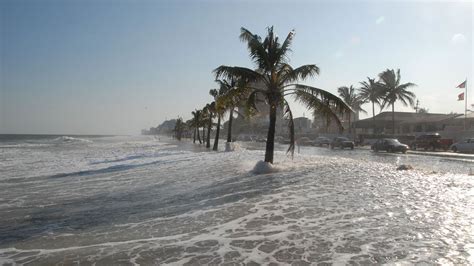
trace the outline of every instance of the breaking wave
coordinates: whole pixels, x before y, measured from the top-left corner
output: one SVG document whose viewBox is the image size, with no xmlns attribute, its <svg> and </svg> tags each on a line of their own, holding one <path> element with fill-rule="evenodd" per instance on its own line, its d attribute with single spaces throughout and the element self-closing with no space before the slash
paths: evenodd
<svg viewBox="0 0 474 266">
<path fill-rule="evenodd" d="M 53 142 L 60 143 L 91 143 L 94 141 L 87 139 L 79 138 L 67 136 L 63 136 L 53 139 Z"/>
</svg>

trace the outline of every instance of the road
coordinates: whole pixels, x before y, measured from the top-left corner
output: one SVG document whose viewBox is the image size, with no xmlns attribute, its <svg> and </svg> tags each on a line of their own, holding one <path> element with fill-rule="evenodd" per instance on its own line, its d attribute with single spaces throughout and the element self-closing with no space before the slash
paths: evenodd
<svg viewBox="0 0 474 266">
<path fill-rule="evenodd" d="M 426 172 L 438 172 L 462 174 L 474 175 L 474 154 L 467 154 L 448 152 L 414 151 L 410 150 L 405 154 L 399 153 L 373 152 L 368 146 L 362 147 L 357 147 L 353 150 L 345 149 L 336 149 L 332 150 L 326 147 L 300 146 L 295 147 L 295 156 L 313 155 L 316 156 L 336 156 L 345 158 L 349 158 L 357 160 L 379 162 L 393 164 L 395 168 L 402 164 L 407 164 L 412 166 L 416 169 L 422 170 Z M 239 142 L 241 146 L 248 149 L 265 150 L 265 143 L 245 142 Z M 282 144 L 275 144 L 275 151 L 285 152 L 288 148 L 288 145 Z"/>
</svg>

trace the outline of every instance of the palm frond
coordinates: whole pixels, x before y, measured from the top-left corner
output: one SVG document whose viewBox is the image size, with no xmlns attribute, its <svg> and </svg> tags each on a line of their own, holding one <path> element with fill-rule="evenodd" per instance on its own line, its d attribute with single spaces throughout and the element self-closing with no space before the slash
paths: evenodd
<svg viewBox="0 0 474 266">
<path fill-rule="evenodd" d="M 244 80 L 247 82 L 254 82 L 260 80 L 264 80 L 264 77 L 259 73 L 251 69 L 243 67 L 238 67 L 226 66 L 222 65 L 212 71 L 215 75 L 216 79 L 222 78 L 227 79 L 239 79 Z"/>
<path fill-rule="evenodd" d="M 287 101 L 285 99 L 284 102 L 284 116 L 288 121 L 288 126 L 290 141 L 290 145 L 287 151 L 287 153 L 291 153 L 291 154 L 292 159 L 294 155 L 295 143 L 295 128 L 294 124 L 293 115 L 289 105 Z"/>
<path fill-rule="evenodd" d="M 415 84 L 410 82 L 408 83 L 402 84 L 397 87 L 397 89 L 401 90 L 405 90 L 404 91 L 409 88 L 412 87 L 418 86 Z"/>
<path fill-rule="evenodd" d="M 411 92 L 407 91 L 404 93 L 399 95 L 399 98 L 405 106 L 414 106 L 415 94 Z"/>
<path fill-rule="evenodd" d="M 209 92 L 209 93 L 212 97 L 217 98 L 217 97 L 219 94 L 218 90 L 216 89 L 211 89 Z"/>
<path fill-rule="evenodd" d="M 255 39 L 260 42 L 261 40 L 261 38 L 257 35 L 254 34 L 245 28 L 241 27 L 241 31 L 240 38 L 242 41 L 247 41 L 247 42 L 252 40 Z"/>
<path fill-rule="evenodd" d="M 278 59 L 278 61 L 285 61 L 285 63 L 288 59 L 288 58 L 287 54 L 292 51 L 291 50 L 290 47 L 295 34 L 295 30 L 293 28 L 293 30 L 289 32 L 285 40 L 282 44 L 280 48 L 277 50 L 277 54 L 276 55 Z"/>
<path fill-rule="evenodd" d="M 326 91 L 316 88 L 304 85 L 298 85 L 296 90 L 294 91 L 295 99 L 304 105 L 309 109 L 325 117 L 329 117 L 336 122 L 339 128 L 344 129 L 338 115 L 343 113 L 352 111 L 352 109 L 343 101 L 338 97 Z"/>
<path fill-rule="evenodd" d="M 257 112 L 259 111 L 257 107 L 257 93 L 260 93 L 257 91 L 253 91 L 250 93 L 245 105 L 246 109 L 246 116 L 250 116 L 253 112 Z"/>
<path fill-rule="evenodd" d="M 280 70 L 280 85 L 283 85 L 287 83 L 295 82 L 299 80 L 304 80 L 319 75 L 320 70 L 317 66 L 313 64 L 305 65 L 299 67 L 295 69 L 293 69 L 288 65 L 284 64 L 286 65 Z"/>
<path fill-rule="evenodd" d="M 236 106 L 245 100 L 248 99 L 250 92 L 254 90 L 253 89 L 245 86 L 240 86 L 242 87 L 235 87 L 227 91 L 219 97 L 218 101 L 220 105 L 224 105 L 228 108 L 232 108 Z"/>
<path fill-rule="evenodd" d="M 241 28 L 241 32 L 240 37 L 241 40 L 247 43 L 247 44 L 251 59 L 260 67 L 263 67 L 269 64 L 269 57 L 264 45 L 261 41 L 261 39 L 259 36 L 252 33 L 248 30 L 244 28 Z"/>
<path fill-rule="evenodd" d="M 294 84 L 295 92 L 300 93 L 304 93 L 312 96 L 324 102 L 328 102 L 336 107 L 337 111 L 343 112 L 344 111 L 352 111 L 352 108 L 343 101 L 342 99 L 335 95 L 327 91 L 314 87 L 306 85 L 298 84 Z M 312 106 L 308 106 L 309 109 Z"/>
<path fill-rule="evenodd" d="M 400 69 L 397 69 L 396 80 L 396 85 L 398 86 L 400 83 L 401 78 Z"/>
</svg>

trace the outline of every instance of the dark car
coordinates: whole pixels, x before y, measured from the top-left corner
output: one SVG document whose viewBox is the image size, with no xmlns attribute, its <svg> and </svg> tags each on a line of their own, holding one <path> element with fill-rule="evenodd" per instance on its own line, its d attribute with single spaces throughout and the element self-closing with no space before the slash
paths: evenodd
<svg viewBox="0 0 474 266">
<path fill-rule="evenodd" d="M 317 146 L 322 147 L 324 145 L 330 146 L 329 145 L 331 144 L 331 140 L 329 138 L 323 137 L 319 137 L 315 139 L 313 143 L 313 146 Z"/>
<path fill-rule="evenodd" d="M 399 152 L 406 153 L 409 148 L 408 145 L 407 145 L 400 143 L 398 139 L 378 139 L 370 148 L 376 152 L 380 151 L 393 152 Z"/>
<path fill-rule="evenodd" d="M 416 150 L 416 149 L 433 150 L 440 149 L 447 150 L 453 143 L 452 139 L 442 139 L 440 135 L 437 133 L 433 133 L 435 134 L 426 134 L 418 136 L 411 144 L 411 149 Z"/>
<path fill-rule="evenodd" d="M 331 149 L 333 149 L 337 147 L 342 149 L 347 148 L 354 149 L 354 142 L 344 137 L 338 137 L 334 138 L 330 145 L 331 147 Z"/>
</svg>

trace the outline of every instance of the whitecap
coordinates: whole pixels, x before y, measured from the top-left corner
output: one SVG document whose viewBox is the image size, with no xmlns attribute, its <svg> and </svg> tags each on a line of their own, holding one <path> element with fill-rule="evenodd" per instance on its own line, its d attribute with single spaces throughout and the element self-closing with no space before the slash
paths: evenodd
<svg viewBox="0 0 474 266">
<path fill-rule="evenodd" d="M 63 143 L 92 143 L 92 141 L 87 139 L 71 137 L 69 136 L 63 136 L 56 138 L 53 140 L 54 142 Z"/>
</svg>

